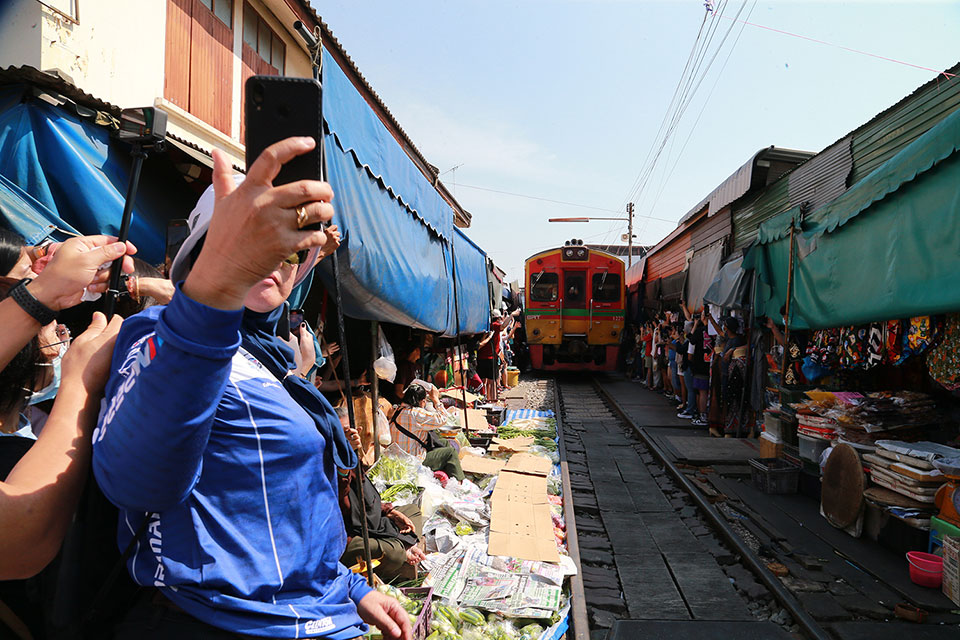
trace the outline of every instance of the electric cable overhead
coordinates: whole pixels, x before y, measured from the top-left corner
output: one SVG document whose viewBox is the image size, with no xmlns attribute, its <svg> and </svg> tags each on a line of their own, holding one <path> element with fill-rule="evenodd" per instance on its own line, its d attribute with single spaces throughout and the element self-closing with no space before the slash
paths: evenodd
<svg viewBox="0 0 960 640">
<path fill-rule="evenodd" d="M 665 188 L 676 169 L 704 113 L 730 59 L 745 29 L 745 25 L 743 21 L 739 21 L 741 24 L 740 30 L 729 50 L 709 92 L 704 100 L 703 104 L 681 148 L 668 172 L 662 182 L 650 209 L 655 209 Z M 753 0 L 749 11 L 746 18 L 748 21 L 756 6 L 757 0 Z M 743 9 L 742 5 L 736 16 L 738 18 Z"/>
<path fill-rule="evenodd" d="M 466 184 L 458 183 L 457 187 L 472 189 L 515 197 L 528 199 L 562 205 L 610 213 L 623 213 L 623 210 L 612 209 L 558 200 L 537 196 L 506 191 Z M 668 222 L 674 222 L 674 220 L 650 216 L 650 219 Z"/>
<path fill-rule="evenodd" d="M 681 89 L 678 97 L 672 101 L 663 121 L 670 123 L 665 128 L 661 127 L 648 155 L 648 159 L 634 183 L 627 199 L 637 203 L 638 208 L 642 207 L 653 212 L 666 186 L 686 148 L 726 67 L 743 31 L 742 25 L 728 52 L 706 99 L 671 166 L 669 159 L 673 154 L 674 136 L 684 116 L 699 92 L 734 29 L 735 23 L 742 23 L 741 17 L 749 0 L 743 0 L 732 19 L 723 15 L 730 2 L 720 2 L 713 14 L 702 42 L 695 42 L 692 66 L 688 64 L 678 84 Z M 659 187 L 653 195 L 648 190 L 659 169 L 661 178 Z M 723 31 L 719 30 L 717 17 L 731 20 L 730 28 Z M 638 216 L 644 220 L 638 230 L 638 236 L 646 230 L 647 215 L 642 213 Z M 714 46 L 714 41 L 720 32 L 719 43 Z M 663 158 L 667 158 L 667 166 L 660 163 Z M 748 14 L 752 14 L 755 1 Z M 712 13 L 708 10 L 704 20 Z M 645 200 L 650 204 L 645 206 Z"/>
<path fill-rule="evenodd" d="M 678 84 L 680 88 L 679 99 L 672 101 L 665 116 L 666 129 L 661 128 L 661 132 L 651 148 L 652 155 L 648 154 L 649 160 L 643 168 L 626 200 L 639 203 L 649 181 L 658 165 L 661 155 L 680 121 L 699 85 L 709 68 L 703 69 L 703 64 L 717 30 L 717 21 L 713 20 L 708 24 L 705 38 L 702 42 L 698 39 L 694 46 L 694 64 L 685 68 L 687 72 Z M 716 10 L 719 15 L 726 9 L 728 2 L 721 2 Z M 708 10 L 704 20 L 710 15 Z"/>
</svg>

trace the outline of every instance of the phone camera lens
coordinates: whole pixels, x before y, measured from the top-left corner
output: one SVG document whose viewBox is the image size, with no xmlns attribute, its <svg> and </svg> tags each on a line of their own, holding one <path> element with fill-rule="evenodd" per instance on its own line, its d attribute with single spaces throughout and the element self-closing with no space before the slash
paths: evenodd
<svg viewBox="0 0 960 640">
<path fill-rule="evenodd" d="M 258 106 L 262 105 L 264 98 L 264 90 L 262 84 L 255 84 L 252 88 L 252 99 L 254 104 Z"/>
</svg>

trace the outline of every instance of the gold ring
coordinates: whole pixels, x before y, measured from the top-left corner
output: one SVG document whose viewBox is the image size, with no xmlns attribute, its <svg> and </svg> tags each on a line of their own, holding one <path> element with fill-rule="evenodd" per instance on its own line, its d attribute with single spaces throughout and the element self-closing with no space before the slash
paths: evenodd
<svg viewBox="0 0 960 640">
<path fill-rule="evenodd" d="M 308 219 L 308 215 L 304 205 L 300 205 L 295 208 L 297 215 L 297 223 L 298 229 L 302 229 L 306 224 Z"/>
</svg>

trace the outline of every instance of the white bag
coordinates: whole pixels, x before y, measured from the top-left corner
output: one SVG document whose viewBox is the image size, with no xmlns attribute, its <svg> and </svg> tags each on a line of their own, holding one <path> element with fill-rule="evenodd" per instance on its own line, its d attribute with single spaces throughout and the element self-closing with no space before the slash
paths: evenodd
<svg viewBox="0 0 960 640">
<path fill-rule="evenodd" d="M 387 340 L 382 328 L 378 327 L 380 356 L 373 364 L 374 370 L 378 378 L 385 380 L 389 382 L 394 382 L 397 371 L 397 366 L 395 360 L 394 353 L 391 346 Z"/>
<path fill-rule="evenodd" d="M 388 420 L 382 410 L 378 408 L 376 417 L 377 423 L 379 443 L 383 447 L 389 446 L 392 442 L 392 435 Z"/>
</svg>

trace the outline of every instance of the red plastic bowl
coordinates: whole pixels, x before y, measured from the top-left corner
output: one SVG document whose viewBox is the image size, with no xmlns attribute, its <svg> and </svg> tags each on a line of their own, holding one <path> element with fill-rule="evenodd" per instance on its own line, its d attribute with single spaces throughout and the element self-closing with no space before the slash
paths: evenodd
<svg viewBox="0 0 960 640">
<path fill-rule="evenodd" d="M 911 551 L 906 554 L 909 565 L 909 574 L 912 581 L 920 586 L 932 588 L 940 588 L 942 581 L 943 559 L 938 556 L 923 552 Z"/>
</svg>

